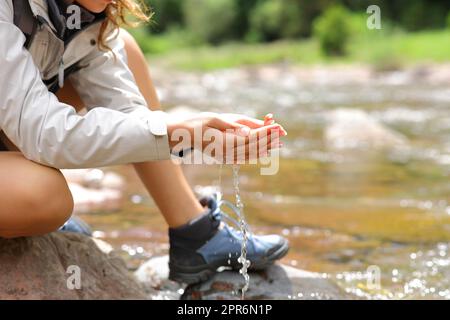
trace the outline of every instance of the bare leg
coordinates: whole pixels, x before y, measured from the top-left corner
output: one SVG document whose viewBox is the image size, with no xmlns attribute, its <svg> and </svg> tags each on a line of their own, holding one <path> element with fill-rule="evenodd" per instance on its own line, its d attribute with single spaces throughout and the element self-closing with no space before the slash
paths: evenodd
<svg viewBox="0 0 450 320">
<path fill-rule="evenodd" d="M 40 235 L 55 231 L 69 219 L 73 209 L 73 200 L 69 189 L 63 176 L 59 170 L 40 165 L 28 160 L 19 152 L 0 152 L 0 237 L 7 238 Z"/>
<path fill-rule="evenodd" d="M 134 166 L 139 176 L 161 211 L 170 227 L 176 227 L 184 224 L 196 217 L 204 211 L 187 182 L 180 167 L 170 161 L 150 162 L 135 164 Z M 151 78 L 147 63 L 143 54 L 136 42 L 128 33 L 124 32 L 122 36 L 124 40 L 129 62 L 129 66 L 135 77 L 137 83 L 148 104 L 153 111 L 161 108 L 161 106 Z"/>
<path fill-rule="evenodd" d="M 169 160 L 166 161 L 137 163 L 133 165 L 136 171 L 146 188 L 153 198 L 164 217 L 170 227 L 177 227 L 182 225 L 200 215 L 205 210 L 199 203 L 187 182 L 180 167 Z M 138 85 L 149 106 L 153 110 L 159 110 L 161 106 L 151 78 L 147 63 L 142 52 L 132 36 L 126 32 L 122 30 L 121 36 L 124 41 L 128 57 L 128 63 Z M 75 91 L 69 83 L 65 88 L 58 93 L 58 98 L 79 110 L 83 107 L 81 101 Z"/>
</svg>

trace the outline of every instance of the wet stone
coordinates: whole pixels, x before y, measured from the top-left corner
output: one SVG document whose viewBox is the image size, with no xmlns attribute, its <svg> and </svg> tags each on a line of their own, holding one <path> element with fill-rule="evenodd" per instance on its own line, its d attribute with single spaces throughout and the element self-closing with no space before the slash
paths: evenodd
<svg viewBox="0 0 450 320">
<path fill-rule="evenodd" d="M 279 264 L 275 264 L 262 272 L 250 272 L 250 286 L 244 298 L 249 299 L 283 299 L 320 300 L 327 299 L 331 300 L 348 299 L 356 298 L 345 293 L 330 279 L 325 278 L 320 274 L 310 272 Z M 172 298 L 177 294 L 179 299 L 194 300 L 237 300 L 241 299 L 241 289 L 244 283 L 243 277 L 236 271 L 225 271 L 218 273 L 211 279 L 203 283 L 186 287 L 174 283 L 167 279 L 168 273 L 168 256 L 151 259 L 140 267 L 135 274 L 138 280 L 148 288 L 158 288 L 162 291 L 160 297 L 167 296 L 172 290 Z"/>
</svg>

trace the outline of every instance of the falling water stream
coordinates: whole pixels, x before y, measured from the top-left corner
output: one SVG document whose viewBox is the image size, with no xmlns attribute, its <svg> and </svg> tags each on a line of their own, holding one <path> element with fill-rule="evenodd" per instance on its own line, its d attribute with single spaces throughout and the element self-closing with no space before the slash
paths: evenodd
<svg viewBox="0 0 450 320">
<path fill-rule="evenodd" d="M 247 250 L 248 230 L 248 226 L 245 218 L 243 209 L 244 207 L 243 203 L 241 199 L 239 183 L 239 175 L 240 165 L 233 165 L 233 182 L 236 200 L 236 205 L 239 217 L 239 222 L 240 230 L 242 234 L 241 253 L 240 257 L 238 258 L 238 262 L 242 264 L 242 267 L 239 272 L 242 274 L 245 280 L 245 284 L 242 288 L 242 299 L 245 299 L 245 294 L 249 287 L 250 279 L 248 273 L 248 267 L 250 266 L 250 262 L 247 258 Z"/>
</svg>

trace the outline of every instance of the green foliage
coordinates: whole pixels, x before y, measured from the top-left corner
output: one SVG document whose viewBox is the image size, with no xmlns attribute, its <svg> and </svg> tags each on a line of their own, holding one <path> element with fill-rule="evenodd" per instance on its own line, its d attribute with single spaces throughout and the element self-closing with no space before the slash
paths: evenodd
<svg viewBox="0 0 450 320">
<path fill-rule="evenodd" d="M 233 30 L 233 26 L 237 13 L 234 0 L 185 0 L 183 7 L 185 23 L 188 31 L 192 33 L 194 37 L 203 42 L 214 44 L 218 44 L 233 37 L 233 35 L 229 30 Z"/>
<path fill-rule="evenodd" d="M 191 35 L 184 30 L 172 27 L 168 31 L 163 34 L 154 34 L 149 32 L 147 28 L 143 28 L 133 29 L 127 30 L 131 33 L 138 43 L 140 47 L 145 54 L 162 54 L 173 51 L 192 46 L 195 42 Z"/>
<path fill-rule="evenodd" d="M 153 19 L 154 23 L 149 27 L 153 33 L 159 33 L 164 32 L 176 26 L 181 26 L 183 23 L 183 15 L 182 6 L 183 0 L 145 0 L 146 3 L 151 9 L 154 14 Z"/>
<path fill-rule="evenodd" d="M 414 33 L 394 32 L 383 34 L 377 32 L 373 33 L 371 37 L 359 36 L 352 40 L 347 49 L 347 55 L 329 58 L 323 55 L 319 43 L 316 39 L 292 40 L 284 40 L 263 44 L 259 43 L 247 44 L 229 43 L 218 47 L 206 46 L 194 46 L 172 49 L 150 58 L 156 63 L 170 67 L 191 70 L 210 70 L 271 63 L 290 62 L 296 64 L 360 63 L 372 65 L 376 70 L 391 70 L 405 67 L 410 64 L 437 63 L 445 63 L 450 61 L 450 47 L 447 42 L 450 37 L 450 30 L 443 31 L 430 31 Z M 163 41 L 158 38 L 166 36 L 157 36 L 155 41 Z M 154 41 L 153 35 L 150 41 Z"/>
<path fill-rule="evenodd" d="M 400 22 L 405 29 L 411 31 L 415 31 L 432 28 L 437 28 L 445 24 L 445 15 L 442 14 L 443 7 L 439 6 L 440 5 L 430 6 L 428 2 L 421 0 L 423 1 L 413 1 L 404 7 L 404 8 L 401 12 L 400 18 Z"/>
<path fill-rule="evenodd" d="M 446 22 L 447 20 L 447 28 L 450 29 L 450 12 L 449 10 L 447 17 Z"/>
<path fill-rule="evenodd" d="M 335 6 L 328 8 L 323 15 L 316 19 L 314 23 L 314 34 L 320 42 L 321 47 L 325 54 L 330 56 L 337 55 L 344 55 L 350 36 L 350 22 L 351 17 L 348 11 L 343 6 Z"/>
<path fill-rule="evenodd" d="M 366 7 L 373 4 L 380 6 L 383 23 L 383 28 L 387 24 L 410 31 L 443 28 L 450 23 L 446 21 L 450 8 L 450 1 L 446 0 L 313 0 L 144 0 L 152 8 L 155 14 L 149 28 L 152 34 L 166 33 L 170 34 L 175 30 L 183 30 L 185 35 L 192 34 L 193 44 L 201 42 L 218 44 L 231 40 L 246 40 L 250 42 L 265 42 L 283 39 L 295 39 L 309 37 L 313 34 L 313 21 L 335 5 L 341 5 L 351 12 L 361 17 L 354 30 L 359 29 L 359 34 L 365 34 Z"/>
<path fill-rule="evenodd" d="M 328 1 L 287 0 L 280 0 L 276 1 L 268 0 L 263 0 L 258 4 L 250 14 L 250 30 L 249 34 L 250 38 L 267 41 L 271 41 L 279 39 L 285 39 L 303 37 L 311 35 L 311 25 L 314 18 L 320 13 L 320 9 L 323 3 Z"/>
<path fill-rule="evenodd" d="M 270 41 L 281 37 L 281 30 L 283 22 L 283 1 L 264 1 L 259 4 L 254 10 L 251 15 L 250 20 L 250 24 L 251 30 L 250 37 L 259 40 L 265 40 Z"/>
<path fill-rule="evenodd" d="M 250 17 L 257 4 L 261 1 L 259 0 L 235 0 L 236 16 L 235 22 L 231 31 L 239 39 L 245 38 L 248 32 L 250 23 Z"/>
</svg>

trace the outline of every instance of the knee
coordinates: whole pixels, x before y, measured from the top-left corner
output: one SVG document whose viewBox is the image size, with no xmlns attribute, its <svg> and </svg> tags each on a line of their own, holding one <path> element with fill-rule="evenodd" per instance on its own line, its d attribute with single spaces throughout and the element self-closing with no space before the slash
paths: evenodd
<svg viewBox="0 0 450 320">
<path fill-rule="evenodd" d="M 33 208 L 34 212 L 36 212 L 35 219 L 41 222 L 48 227 L 49 231 L 54 231 L 64 224 L 70 217 L 72 213 L 74 205 L 73 199 L 65 178 L 59 170 L 49 169 L 53 171 L 41 179 L 40 183 L 41 187 L 40 189 L 29 192 L 27 196 L 27 200 L 30 208 Z"/>
<path fill-rule="evenodd" d="M 32 178 L 25 183 L 20 183 L 14 187 L 14 193 L 19 195 L 20 203 L 14 213 L 15 217 L 11 223 L 8 223 L 9 228 L 3 230 L 1 237 L 10 238 L 40 235 L 46 234 L 57 230 L 69 219 L 72 214 L 73 208 L 73 199 L 64 177 L 60 171 L 50 168 L 43 168 L 40 173 L 35 174 Z"/>
</svg>

